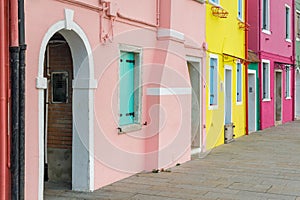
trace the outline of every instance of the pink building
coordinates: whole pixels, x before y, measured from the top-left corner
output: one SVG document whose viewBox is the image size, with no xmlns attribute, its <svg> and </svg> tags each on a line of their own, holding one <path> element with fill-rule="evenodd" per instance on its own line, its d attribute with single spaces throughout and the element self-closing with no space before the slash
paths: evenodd
<svg viewBox="0 0 300 200">
<path fill-rule="evenodd" d="M 249 49 L 257 52 L 260 60 L 259 68 L 260 88 L 260 115 L 261 130 L 277 124 L 292 121 L 294 118 L 294 66 L 294 44 L 295 40 L 294 31 L 294 0 L 280 0 L 276 1 L 266 0 L 260 0 L 258 1 L 249 1 L 248 11 L 249 9 L 249 17 L 248 21 L 250 25 L 249 36 Z"/>
<path fill-rule="evenodd" d="M 26 19 L 27 66 L 26 77 L 26 117 L 25 159 L 25 199 L 43 199 L 43 190 L 51 183 L 67 183 L 73 190 L 91 191 L 141 171 L 170 167 L 190 160 L 192 152 L 199 152 L 204 150 L 205 133 L 203 129 L 205 105 L 204 84 L 205 80 L 202 76 L 205 72 L 205 4 L 198 1 L 184 0 L 180 1 L 170 0 L 143 1 L 135 0 L 124 1 L 116 0 L 86 0 L 48 0 L 38 1 L 28 0 L 25 5 Z"/>
</svg>

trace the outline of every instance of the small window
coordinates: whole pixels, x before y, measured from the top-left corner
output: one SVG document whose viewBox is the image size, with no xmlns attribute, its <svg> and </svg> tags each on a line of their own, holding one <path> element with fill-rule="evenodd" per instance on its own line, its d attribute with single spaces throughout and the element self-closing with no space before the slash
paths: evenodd
<svg viewBox="0 0 300 200">
<path fill-rule="evenodd" d="M 296 15 L 296 36 L 297 40 L 300 40 L 300 11 L 297 10 Z"/>
<path fill-rule="evenodd" d="M 262 66 L 262 88 L 263 96 L 263 100 L 269 100 L 270 98 L 270 61 L 264 60 L 263 59 Z"/>
<path fill-rule="evenodd" d="M 262 29 L 265 30 L 269 31 L 270 29 L 270 4 L 269 0 L 262 0 Z"/>
<path fill-rule="evenodd" d="M 236 81 L 237 88 L 236 99 L 237 102 L 242 102 L 242 70 L 241 63 L 237 63 Z"/>
<path fill-rule="evenodd" d="M 285 78 L 286 82 L 285 87 L 285 96 L 286 98 L 290 98 L 291 96 L 291 77 L 290 73 L 291 73 L 290 67 L 288 64 L 286 67 L 286 74 Z"/>
<path fill-rule="evenodd" d="M 52 93 L 52 103 L 67 103 L 68 101 L 68 73 L 66 72 L 53 72 L 51 73 Z"/>
<path fill-rule="evenodd" d="M 241 21 L 243 18 L 243 6 L 242 1 L 244 0 L 238 0 L 238 17 Z"/>
<path fill-rule="evenodd" d="M 210 72 L 209 70 L 210 76 L 209 74 L 210 79 L 209 84 L 210 82 L 210 90 L 209 97 L 210 97 L 209 101 L 211 106 L 217 105 L 218 103 L 218 79 L 217 75 L 218 71 L 218 61 L 217 57 L 211 57 L 210 60 Z"/>
<path fill-rule="evenodd" d="M 286 34 L 285 38 L 288 40 L 292 39 L 291 38 L 291 15 L 290 8 L 287 4 L 285 7 L 285 14 L 286 12 L 285 19 L 286 17 L 285 21 L 286 25 L 285 30 Z"/>
<path fill-rule="evenodd" d="M 141 89 L 142 91 L 141 84 L 140 53 L 141 49 L 133 47 L 122 46 L 120 53 L 119 68 L 119 133 L 126 132 L 134 131 L 141 128 Z"/>
</svg>

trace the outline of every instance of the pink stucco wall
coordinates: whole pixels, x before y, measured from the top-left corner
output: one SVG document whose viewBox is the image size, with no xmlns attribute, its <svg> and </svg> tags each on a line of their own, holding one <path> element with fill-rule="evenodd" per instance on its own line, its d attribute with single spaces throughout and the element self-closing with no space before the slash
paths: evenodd
<svg viewBox="0 0 300 200">
<path fill-rule="evenodd" d="M 277 68 L 275 63 L 283 63 L 293 65 L 294 59 L 293 42 L 286 41 L 285 36 L 285 6 L 288 5 L 291 10 L 291 39 L 293 40 L 294 36 L 293 7 L 293 1 L 289 0 L 280 0 L 276 1 L 270 1 L 270 30 L 271 34 L 262 33 L 261 16 L 261 9 L 262 1 L 249 1 L 248 4 L 249 16 L 248 21 L 250 25 L 249 36 L 249 46 L 248 48 L 256 52 L 261 60 L 265 59 L 270 61 L 270 81 L 271 101 L 262 101 L 262 87 L 260 87 L 261 92 L 260 96 L 261 116 L 261 128 L 263 129 L 275 125 L 274 84 L 275 78 L 274 80 L 275 71 Z M 292 93 L 292 99 L 285 99 L 285 71 L 282 69 L 282 123 L 284 123 L 293 120 L 294 89 L 290 89 Z M 291 87 L 293 88 L 294 78 L 294 70 L 292 70 L 291 77 Z M 259 75 L 262 82 L 261 74 L 262 76 L 262 65 L 260 64 L 260 68 Z"/>
<path fill-rule="evenodd" d="M 95 189 L 126 177 L 134 173 L 155 168 L 170 167 L 179 162 L 184 162 L 190 159 L 190 138 L 191 94 L 180 95 L 152 96 L 147 95 L 147 88 L 178 88 L 189 88 L 190 84 L 186 61 L 186 56 L 193 56 L 202 59 L 201 73 L 204 74 L 205 53 L 202 48 L 202 44 L 205 40 L 205 11 L 204 4 L 189 0 L 179 1 L 169 1 L 169 5 L 161 2 L 160 7 L 167 7 L 160 15 L 163 28 L 177 30 L 185 35 L 185 41 L 178 41 L 167 38 L 157 41 L 157 28 L 126 19 L 117 18 L 114 23 L 113 30 L 114 38 L 110 32 L 110 40 L 103 44 L 99 38 L 99 30 L 110 31 L 109 21 L 104 19 L 103 27 L 100 26 L 99 13 L 95 11 L 78 5 L 49 0 L 41 1 L 28 0 L 26 4 L 26 42 L 28 46 L 27 54 L 26 89 L 26 110 L 25 167 L 25 199 L 38 199 L 39 177 L 44 175 L 38 173 L 39 163 L 39 136 L 38 123 L 39 119 L 38 98 L 38 89 L 36 89 L 36 78 L 38 74 L 38 61 L 42 41 L 48 30 L 52 25 L 65 18 L 65 7 L 74 11 L 74 22 L 78 24 L 84 32 L 91 46 L 94 60 L 94 78 L 98 80 L 98 87 L 94 91 L 94 171 L 95 175 L 94 180 Z M 138 131 L 119 135 L 117 131 L 117 120 L 116 115 L 118 107 L 118 68 L 119 44 L 126 44 L 143 48 L 142 71 L 143 88 L 142 103 L 142 122 L 148 123 Z M 112 1 L 123 15 L 133 19 L 137 19 L 150 24 L 155 24 L 157 15 L 156 10 L 156 1 L 142 1 L 137 0 L 123 1 Z M 98 7 L 98 0 L 80 1 Z M 183 11 L 183 7 L 192 11 L 184 15 L 177 15 Z M 205 111 L 205 94 L 203 94 L 203 111 Z M 201 81 L 206 82 L 204 77 Z"/>
<path fill-rule="evenodd" d="M 282 97 L 282 123 L 288 122 L 293 120 L 293 104 L 294 92 L 292 88 L 291 89 L 291 97 L 293 98 L 289 99 L 285 98 L 286 77 L 286 73 L 285 70 L 282 70 L 273 62 L 291 63 L 290 59 L 271 54 L 265 53 L 264 53 L 260 56 L 264 59 L 270 60 L 270 101 L 266 101 L 260 100 L 261 110 L 261 129 L 264 129 L 275 125 L 275 98 L 274 94 L 275 88 L 275 77 L 274 79 L 275 74 L 275 70 L 281 70 L 282 77 L 282 87 L 281 85 L 282 91 L 281 89 Z M 294 70 L 291 70 L 291 87 L 293 87 L 294 79 Z M 261 94 L 260 94 L 262 98 L 262 89 L 260 90 Z M 261 63 L 260 65 L 260 71 L 261 69 Z M 263 80 L 261 78 L 260 81 L 262 81 Z M 259 73 L 261 74 L 261 70 Z M 262 86 L 262 82 L 260 83 Z"/>
</svg>

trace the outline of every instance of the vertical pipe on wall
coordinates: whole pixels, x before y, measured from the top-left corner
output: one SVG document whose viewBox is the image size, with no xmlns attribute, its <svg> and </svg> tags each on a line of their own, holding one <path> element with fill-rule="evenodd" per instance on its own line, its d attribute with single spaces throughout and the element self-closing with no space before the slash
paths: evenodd
<svg viewBox="0 0 300 200">
<path fill-rule="evenodd" d="M 19 70 L 19 135 L 20 133 L 19 142 L 19 173 L 20 179 L 19 177 L 20 195 L 20 199 L 24 199 L 24 179 L 25 153 L 24 151 L 25 147 L 25 65 L 25 59 L 26 55 L 25 54 L 26 50 L 25 37 L 25 26 L 24 5 L 24 0 L 19 0 L 18 12 L 19 20 L 19 40 L 20 52 L 19 57 L 20 61 Z"/>
<path fill-rule="evenodd" d="M 9 183 L 8 168 L 9 161 L 8 154 L 9 151 L 8 146 L 8 89 L 8 1 L 0 1 L 0 44 L 1 42 L 0 51 L 0 109 L 0 156 L 0 200 L 8 200 L 9 192 L 8 181 Z"/>
<path fill-rule="evenodd" d="M 262 10 L 261 6 L 262 4 L 261 0 L 257 0 L 258 4 L 259 11 L 258 14 L 258 26 L 257 33 L 256 33 L 258 36 L 258 41 L 257 52 L 260 63 L 259 61 L 258 66 L 258 75 L 259 79 L 258 83 L 259 93 L 258 92 L 259 100 L 259 106 L 260 110 L 259 115 L 260 113 L 259 120 L 259 126 L 261 130 L 262 128 L 262 114 L 261 109 L 263 104 L 262 103 L 262 90 L 261 83 L 262 75 L 261 71 L 262 66 L 261 59 L 262 59 L 261 52 L 261 31 L 262 27 L 261 22 L 261 14 Z"/>
<path fill-rule="evenodd" d="M 294 0 L 292 2 L 292 49 L 292 63 L 293 65 L 292 70 L 292 90 L 292 121 L 296 120 L 295 119 L 295 106 L 296 100 L 295 102 L 296 92 L 296 86 L 295 88 L 296 80 L 296 60 L 296 51 L 295 47 L 296 43 L 295 23 L 296 11 L 296 5 Z"/>
<path fill-rule="evenodd" d="M 19 44 L 18 39 L 19 41 L 18 30 L 18 0 L 10 0 L 10 50 L 11 84 L 11 124 L 12 128 L 11 133 L 11 191 L 12 189 L 11 198 L 13 200 L 19 200 Z"/>
<path fill-rule="evenodd" d="M 249 30 L 245 29 L 245 60 L 246 58 L 245 67 L 245 94 L 246 118 L 246 128 L 245 126 L 246 135 L 248 135 L 248 103 L 248 61 L 247 63 L 248 57 L 248 31 Z M 247 26 L 248 20 L 248 0 L 245 0 L 245 23 Z"/>
<path fill-rule="evenodd" d="M 12 116 L 11 119 L 12 132 L 11 141 L 11 172 L 12 176 L 11 177 L 12 181 L 11 185 L 12 195 L 12 199 L 15 200 L 19 199 L 19 47 L 17 46 L 11 46 L 10 49 L 10 64 L 11 68 L 10 73 L 11 71 L 11 106 L 12 104 L 11 111 Z"/>
</svg>

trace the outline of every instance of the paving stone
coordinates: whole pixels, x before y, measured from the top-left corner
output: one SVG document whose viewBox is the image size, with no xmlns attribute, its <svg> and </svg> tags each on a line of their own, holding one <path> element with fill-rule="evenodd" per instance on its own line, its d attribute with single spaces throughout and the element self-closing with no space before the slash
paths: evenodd
<svg viewBox="0 0 300 200">
<path fill-rule="evenodd" d="M 130 199 L 135 200 L 184 200 L 190 199 L 211 200 L 232 200 L 236 199 L 251 200 L 300 200 L 300 121 L 294 122 L 260 131 L 237 139 L 233 143 L 219 146 L 200 158 L 196 157 L 191 161 L 172 168 L 171 172 L 155 173 L 141 173 L 117 182 L 91 193 L 77 192 L 60 189 L 46 189 L 44 193 L 45 200 L 90 200 L 94 199 L 101 200 L 126 200 Z"/>
</svg>

